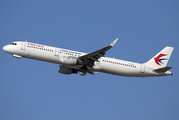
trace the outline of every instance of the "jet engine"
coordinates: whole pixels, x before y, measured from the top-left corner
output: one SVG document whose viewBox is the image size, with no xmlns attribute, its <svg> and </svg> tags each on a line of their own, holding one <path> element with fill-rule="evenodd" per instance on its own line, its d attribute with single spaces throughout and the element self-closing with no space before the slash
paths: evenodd
<svg viewBox="0 0 179 120">
<path fill-rule="evenodd" d="M 59 65 L 59 69 L 58 72 L 64 74 L 77 74 L 79 72 L 76 70 L 62 65 Z"/>
<path fill-rule="evenodd" d="M 85 76 L 87 74 L 87 70 L 86 66 L 83 66 L 80 70 L 79 72 L 81 76 Z"/>
<path fill-rule="evenodd" d="M 74 66 L 78 65 L 82 66 L 82 61 L 80 59 L 73 57 L 69 56 L 65 56 L 61 58 L 60 57 L 60 62 L 62 62 L 62 64 L 69 65 L 70 66 Z"/>
<path fill-rule="evenodd" d="M 80 70 L 80 72 L 79 72 L 81 76 L 85 76 L 87 72 L 86 70 Z"/>
</svg>

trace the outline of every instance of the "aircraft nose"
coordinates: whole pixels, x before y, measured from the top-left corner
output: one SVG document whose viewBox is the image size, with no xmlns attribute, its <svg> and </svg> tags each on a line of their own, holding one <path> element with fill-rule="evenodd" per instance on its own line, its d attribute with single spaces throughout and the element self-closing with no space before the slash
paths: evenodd
<svg viewBox="0 0 179 120">
<path fill-rule="evenodd" d="M 8 50 L 7 46 L 8 47 L 7 45 L 3 47 L 3 50 L 6 51 Z"/>
</svg>

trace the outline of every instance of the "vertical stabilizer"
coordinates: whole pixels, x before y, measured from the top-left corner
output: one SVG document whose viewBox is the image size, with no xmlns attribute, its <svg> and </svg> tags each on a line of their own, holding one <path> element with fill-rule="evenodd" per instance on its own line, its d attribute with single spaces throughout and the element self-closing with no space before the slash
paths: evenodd
<svg viewBox="0 0 179 120">
<path fill-rule="evenodd" d="M 157 54 L 147 62 L 145 64 L 151 65 L 152 66 L 156 68 L 159 68 L 166 67 L 167 64 L 171 55 L 174 48 L 172 47 L 166 46 L 168 47 L 166 47 Z"/>
</svg>

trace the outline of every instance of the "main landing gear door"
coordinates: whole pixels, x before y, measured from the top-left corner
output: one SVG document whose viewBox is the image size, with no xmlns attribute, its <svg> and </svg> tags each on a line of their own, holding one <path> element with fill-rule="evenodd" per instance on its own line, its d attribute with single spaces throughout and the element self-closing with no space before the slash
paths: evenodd
<svg viewBox="0 0 179 120">
<path fill-rule="evenodd" d="M 23 42 L 22 41 L 21 49 L 23 50 L 27 49 L 26 48 L 27 41 Z"/>
</svg>

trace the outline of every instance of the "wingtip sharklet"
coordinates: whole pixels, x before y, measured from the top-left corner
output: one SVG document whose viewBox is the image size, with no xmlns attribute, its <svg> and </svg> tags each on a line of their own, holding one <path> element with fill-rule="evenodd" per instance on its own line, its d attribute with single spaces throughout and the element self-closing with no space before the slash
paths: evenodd
<svg viewBox="0 0 179 120">
<path fill-rule="evenodd" d="M 113 47 L 117 41 L 119 39 L 117 38 L 109 45 Z"/>
</svg>

